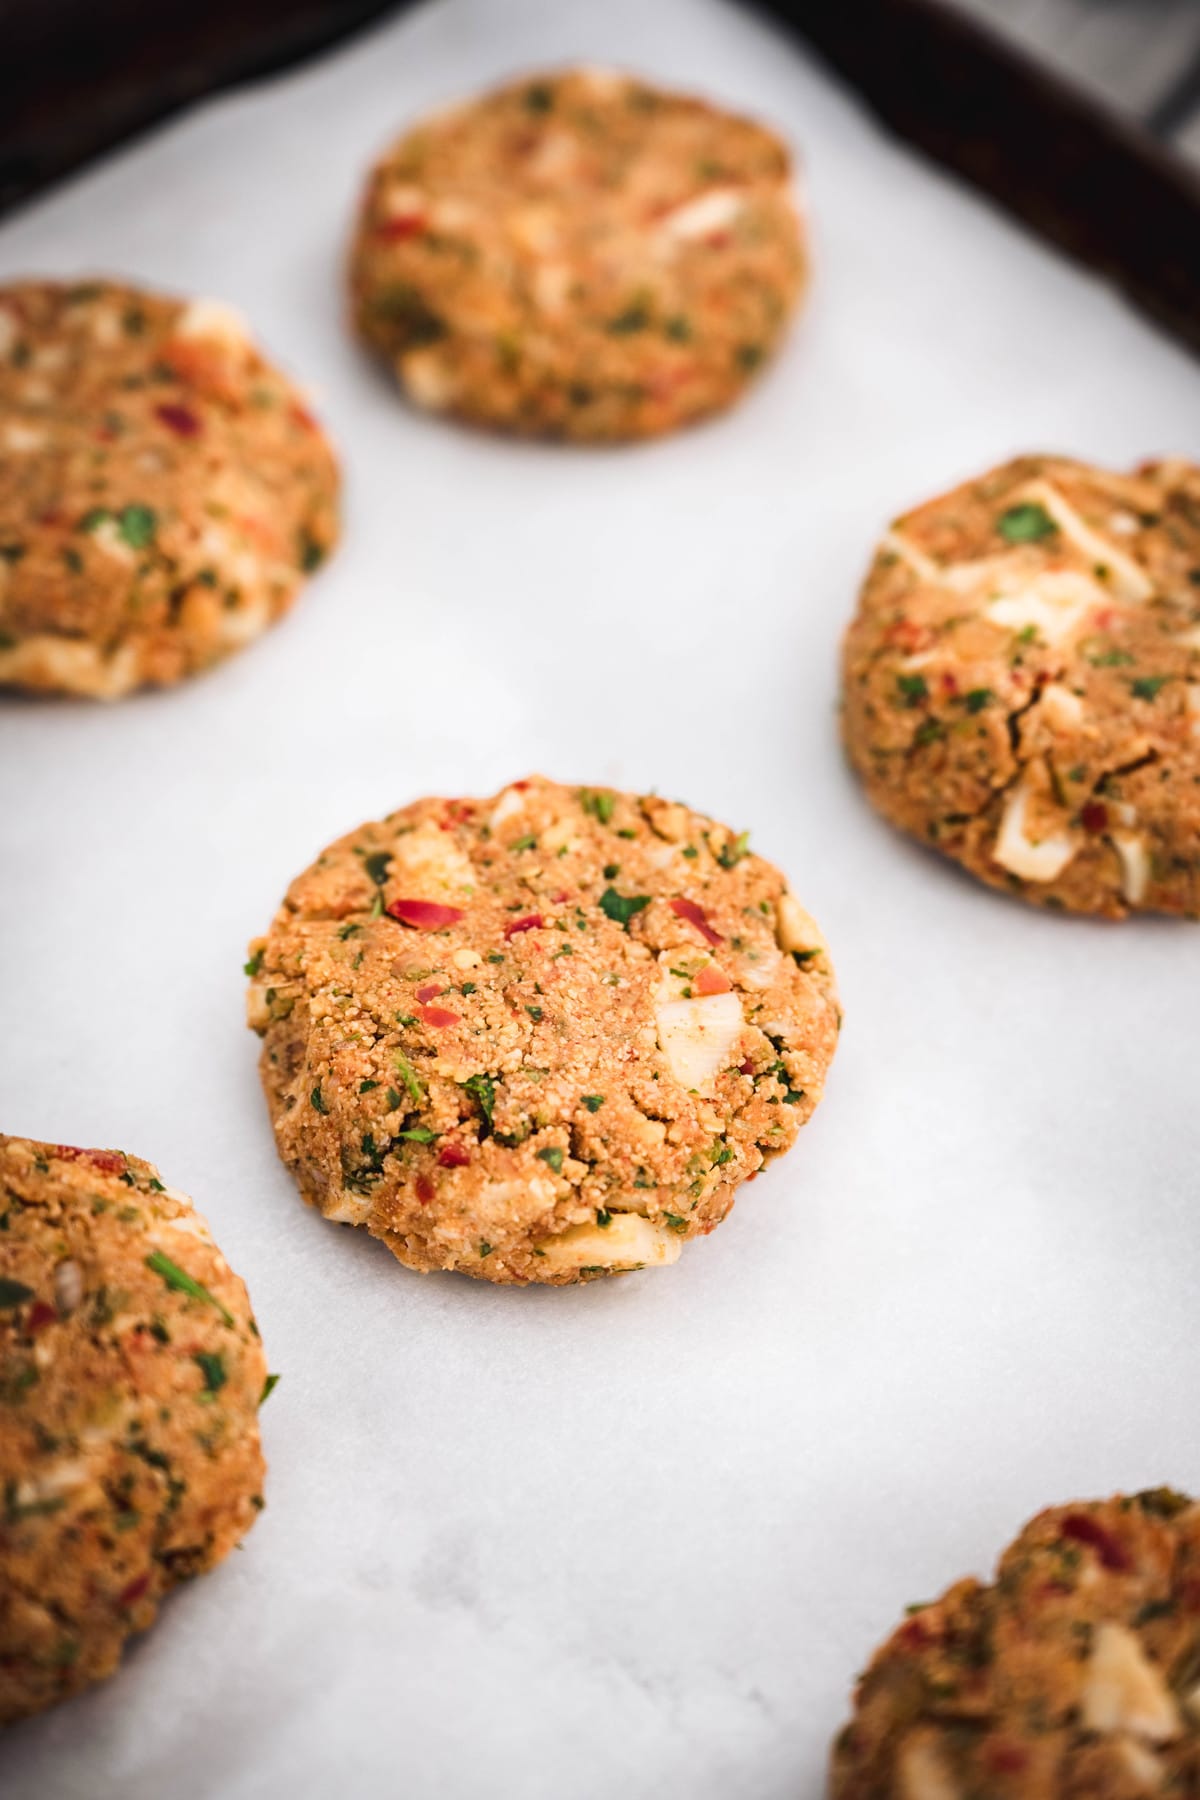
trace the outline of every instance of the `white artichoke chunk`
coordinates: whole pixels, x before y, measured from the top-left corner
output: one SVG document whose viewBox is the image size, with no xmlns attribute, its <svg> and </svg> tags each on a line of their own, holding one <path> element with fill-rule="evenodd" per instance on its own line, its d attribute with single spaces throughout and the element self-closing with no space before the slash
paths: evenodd
<svg viewBox="0 0 1200 1800">
<path fill-rule="evenodd" d="M 943 1752 L 930 1736 L 914 1736 L 901 1749 L 898 1762 L 900 1800 L 964 1800 L 963 1792 L 953 1774 Z"/>
<path fill-rule="evenodd" d="M 740 215 L 744 204 L 742 196 L 732 187 L 712 189 L 669 212 L 662 221 L 660 229 L 672 238 L 687 240 L 703 238 L 713 233 L 727 230 Z"/>
<path fill-rule="evenodd" d="M 1108 595 L 1089 577 L 1074 570 L 1043 571 L 1032 577 L 1013 576 L 1006 585 L 1000 585 L 984 606 L 985 615 L 994 623 L 1012 632 L 1020 632 L 1032 628 L 1044 643 L 1050 645 L 1058 643 L 1077 627 L 1092 607 L 1108 600 Z"/>
<path fill-rule="evenodd" d="M 1151 873 L 1151 860 L 1144 838 L 1140 834 L 1128 832 L 1116 832 L 1112 837 L 1121 865 L 1121 883 L 1123 896 L 1130 905 L 1137 905 L 1143 900 Z"/>
<path fill-rule="evenodd" d="M 403 880 L 421 897 L 432 897 L 433 892 L 459 894 L 473 886 L 475 876 L 471 861 L 446 832 L 441 831 L 433 821 L 426 821 L 421 826 L 397 839 L 394 849 L 394 861 L 390 874 L 390 884 L 394 888 Z"/>
<path fill-rule="evenodd" d="M 1126 1733 L 1153 1744 L 1164 1743 L 1179 1735 L 1181 1724 L 1177 1706 L 1159 1670 L 1148 1660 L 1138 1639 L 1125 1627 L 1109 1620 L 1098 1625 L 1084 1681 L 1081 1716 L 1086 1727 L 1093 1731 Z"/>
<path fill-rule="evenodd" d="M 993 853 L 994 860 L 1024 880 L 1049 883 L 1058 877 L 1076 853 L 1078 844 L 1069 832 L 1058 832 L 1036 840 L 1027 835 L 1026 818 L 1030 796 L 1028 782 L 1022 782 L 1012 793 L 1006 805 Z"/>
<path fill-rule="evenodd" d="M 607 1226 L 586 1222 L 568 1228 L 563 1232 L 542 1241 L 537 1247 L 550 1268 L 571 1269 L 638 1264 L 657 1266 L 673 1263 L 680 1255 L 683 1240 L 670 1227 L 649 1220 L 636 1213 L 613 1213 Z"/>
<path fill-rule="evenodd" d="M 175 327 L 175 334 L 181 338 L 216 342 L 226 348 L 244 349 L 250 340 L 250 332 L 246 319 L 237 309 L 222 301 L 206 298 L 197 298 L 189 303 L 181 315 Z"/>
<path fill-rule="evenodd" d="M 733 1047 L 744 1026 L 742 1006 L 736 991 L 695 998 L 672 998 L 669 982 L 660 987 L 655 1016 L 659 1045 L 674 1076 L 685 1089 L 703 1094 L 710 1092 L 716 1075 L 731 1063 Z"/>
</svg>

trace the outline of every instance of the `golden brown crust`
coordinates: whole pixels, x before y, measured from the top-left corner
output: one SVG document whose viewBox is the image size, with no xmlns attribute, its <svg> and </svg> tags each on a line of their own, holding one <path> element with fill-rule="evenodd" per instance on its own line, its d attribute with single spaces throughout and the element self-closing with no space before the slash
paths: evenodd
<svg viewBox="0 0 1200 1800">
<path fill-rule="evenodd" d="M 1200 469 L 1180 461 L 1151 464 L 1126 477 L 1060 458 L 1025 456 L 930 502 L 895 522 L 876 554 L 844 652 L 844 726 L 849 755 L 883 815 L 990 882 L 1043 905 L 1119 917 L 1139 908 L 1196 917 L 1200 910 Z"/>
<path fill-rule="evenodd" d="M 825 943 L 776 870 L 725 828 L 679 804 L 533 779 L 483 801 L 425 799 L 339 840 L 294 882 L 266 938 L 252 946 L 249 1021 L 264 1037 L 262 1072 L 280 1151 L 308 1200 L 334 1219 L 365 1225 L 413 1269 L 452 1269 L 501 1282 L 566 1282 L 674 1259 L 683 1240 L 712 1229 L 731 1208 L 736 1187 L 791 1142 L 819 1100 L 839 1021 Z"/>
<path fill-rule="evenodd" d="M 877 1653 L 857 1686 L 854 1717 L 834 1746 L 831 1800 L 1136 1800 L 1157 1793 L 1191 1797 L 1200 1792 L 1200 1506 L 1169 1489 L 1154 1489 L 1132 1497 L 1054 1507 L 1035 1517 L 1001 1558 L 994 1585 L 960 1581 L 938 1601 L 910 1609 L 910 1617 Z"/>
<path fill-rule="evenodd" d="M 69 284 L 29 281 L 0 288 L 0 683 L 114 699 L 142 684 L 172 683 L 248 642 L 289 608 L 308 570 L 316 567 L 336 542 L 338 475 L 330 447 L 293 386 L 263 359 L 230 309 L 208 301 L 183 302 L 104 281 Z"/>
<path fill-rule="evenodd" d="M 360 334 L 392 363 L 409 394 L 420 404 L 505 430 L 580 440 L 635 439 L 656 435 L 729 405 L 778 345 L 794 309 L 804 274 L 804 251 L 783 143 L 756 124 L 608 71 L 576 69 L 525 78 L 421 123 L 390 149 L 372 173 L 360 215 L 350 271 L 354 311 Z"/>
<path fill-rule="evenodd" d="M 163 1187 L 153 1166 L 120 1152 L 56 1146 L 0 1135 L 0 1724 L 39 1711 L 115 1671 L 127 1637 L 151 1624 L 163 1596 L 177 1583 L 216 1564 L 248 1530 L 260 1507 L 263 1464 L 256 1421 L 266 1368 L 244 1285 L 229 1269 L 188 1200 Z"/>
</svg>

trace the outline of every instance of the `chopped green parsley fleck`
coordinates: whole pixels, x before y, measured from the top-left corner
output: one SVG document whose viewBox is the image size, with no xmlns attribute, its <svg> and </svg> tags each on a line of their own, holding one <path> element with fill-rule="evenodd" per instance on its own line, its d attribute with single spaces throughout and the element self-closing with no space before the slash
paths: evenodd
<svg viewBox="0 0 1200 1800">
<path fill-rule="evenodd" d="M 200 1368 L 204 1378 L 205 1392 L 209 1394 L 215 1394 L 226 1384 L 228 1377 L 223 1357 L 220 1352 L 209 1352 L 202 1351 L 194 1353 L 192 1359 Z"/>
<path fill-rule="evenodd" d="M 233 1317 L 207 1288 L 184 1270 L 161 1250 L 156 1250 L 145 1258 L 145 1265 L 162 1279 L 168 1288 L 204 1301 L 216 1309 L 226 1325 L 231 1327 L 235 1324 Z"/>
<path fill-rule="evenodd" d="M 461 1084 L 466 1092 L 474 1099 L 490 1128 L 492 1124 L 495 1099 L 495 1084 L 487 1074 L 474 1074 Z"/>
<path fill-rule="evenodd" d="M 738 834 L 732 841 L 724 843 L 716 853 L 716 860 L 722 868 L 729 870 L 735 867 L 749 852 L 749 831 Z"/>
<path fill-rule="evenodd" d="M 611 793 L 583 789 L 579 796 L 582 809 L 602 824 L 607 825 L 611 821 L 615 808 L 615 796 Z"/>
<path fill-rule="evenodd" d="M 610 886 L 600 895 L 599 906 L 606 916 L 628 930 L 631 919 L 639 912 L 650 904 L 651 896 L 647 895 L 621 896 Z"/>
<path fill-rule="evenodd" d="M 392 1052 L 392 1061 L 415 1105 L 419 1105 L 423 1098 L 423 1088 L 411 1063 L 401 1050 L 397 1049 Z"/>
<path fill-rule="evenodd" d="M 1036 502 L 1024 502 L 1007 509 L 997 520 L 997 532 L 1009 543 L 1035 542 L 1054 533 L 1059 529 L 1053 518 L 1043 505 Z"/>
</svg>

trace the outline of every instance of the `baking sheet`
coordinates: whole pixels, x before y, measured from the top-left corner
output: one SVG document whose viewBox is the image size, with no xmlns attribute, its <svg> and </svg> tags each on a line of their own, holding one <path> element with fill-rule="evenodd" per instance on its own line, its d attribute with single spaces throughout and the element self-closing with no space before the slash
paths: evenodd
<svg viewBox="0 0 1200 1800">
<path fill-rule="evenodd" d="M 442 0 L 302 72 L 209 105 L 136 146 L 0 229 L 0 273 L 108 271 L 232 300 L 312 388 L 346 456 L 346 545 L 283 626 L 207 679 L 116 706 L 0 704 L 0 892 L 4 1129 L 137 1151 L 195 1196 L 251 1290 L 279 1387 L 264 1415 L 269 1506 L 239 1555 L 174 1600 L 105 1688 L 5 1735 L 0 1754 L 4 1800 L 271 1800 L 339 1794 L 535 1800 L 775 1800 L 817 1793 L 855 1671 L 904 1606 L 989 1563 L 1026 1516 L 1047 1502 L 1167 1481 L 1199 1487 L 1195 1060 L 1200 934 L 1152 919 L 1113 927 L 1036 914 L 976 887 L 877 822 L 842 766 L 835 733 L 836 644 L 875 533 L 902 506 L 1022 448 L 1055 448 L 1125 465 L 1154 452 L 1200 453 L 1200 372 L 1110 296 L 884 138 L 786 39 L 717 0 Z M 574 1290 L 520 1292 L 404 1272 L 380 1246 L 304 1211 L 276 1159 L 242 1014 L 243 954 L 295 872 L 344 829 L 426 792 L 482 793 L 531 770 L 688 796 L 780 861 L 832 940 L 848 1021 L 824 1104 L 798 1144 L 675 1269 Z M 350 210 L 368 158 L 414 114 L 514 70 L 581 56 L 631 66 L 758 112 L 804 149 L 818 273 L 808 312 L 781 363 L 730 418 L 651 447 L 592 453 L 506 444 L 409 413 L 343 332 L 340 268 Z"/>
</svg>

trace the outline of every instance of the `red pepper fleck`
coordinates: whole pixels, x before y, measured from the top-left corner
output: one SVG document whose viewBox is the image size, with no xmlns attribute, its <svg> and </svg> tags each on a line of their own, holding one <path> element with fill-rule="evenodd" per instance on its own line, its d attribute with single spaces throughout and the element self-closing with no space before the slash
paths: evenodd
<svg viewBox="0 0 1200 1800">
<path fill-rule="evenodd" d="M 746 1058 L 739 1066 L 739 1072 L 747 1076 L 755 1074 L 755 1066 L 751 1058 Z"/>
<path fill-rule="evenodd" d="M 531 914 L 512 921 L 505 928 L 504 935 L 506 939 L 510 939 L 516 934 L 543 927 L 544 920 L 541 914 Z"/>
<path fill-rule="evenodd" d="M 116 1605 L 119 1609 L 126 1610 L 132 1608 L 148 1591 L 151 1579 L 148 1571 L 130 1582 L 116 1598 Z"/>
<path fill-rule="evenodd" d="M 920 1616 L 911 1617 L 896 1633 L 894 1641 L 905 1650 L 916 1651 L 926 1648 L 937 1641 L 937 1636 Z"/>
<path fill-rule="evenodd" d="M 690 363 L 651 374 L 645 381 L 654 400 L 667 400 L 690 380 L 693 374 L 693 365 Z"/>
<path fill-rule="evenodd" d="M 1022 1772 L 1028 1767 L 1029 1759 L 1027 1750 L 1021 1745 L 1010 1741 L 997 1740 L 985 1746 L 982 1759 L 988 1772 L 997 1774 L 1016 1773 Z"/>
<path fill-rule="evenodd" d="M 36 1334 L 50 1324 L 57 1321 L 58 1315 L 55 1308 L 41 1300 L 36 1300 L 30 1310 L 27 1322 L 27 1327 L 30 1333 Z"/>
<path fill-rule="evenodd" d="M 907 619 L 902 618 L 890 625 L 884 633 L 885 641 L 911 653 L 927 647 L 933 635 L 925 628 Z"/>
<path fill-rule="evenodd" d="M 552 903 L 557 905 L 566 903 L 570 898 L 570 893 L 564 889 L 555 893 L 551 897 Z"/>
<path fill-rule="evenodd" d="M 530 783 L 528 779 L 513 781 L 510 785 L 514 790 L 523 791 L 529 789 Z"/>
<path fill-rule="evenodd" d="M 464 915 L 462 909 L 420 899 L 395 899 L 385 909 L 388 915 L 400 922 L 418 930 L 437 930 L 458 922 Z"/>
<path fill-rule="evenodd" d="M 1107 828 L 1108 820 L 1107 808 L 1102 802 L 1092 801 L 1084 805 L 1081 811 L 1080 818 L 1085 830 L 1091 833 L 1101 833 Z"/>
<path fill-rule="evenodd" d="M 425 220 L 422 214 L 405 214 L 381 221 L 376 229 L 376 236 L 383 241 L 397 242 L 419 234 L 424 230 Z"/>
<path fill-rule="evenodd" d="M 683 897 L 677 897 L 670 901 L 671 910 L 678 916 L 696 928 L 710 945 L 717 945 L 724 941 L 722 935 L 714 930 L 708 922 L 705 912 L 697 903 Z"/>
<path fill-rule="evenodd" d="M 1092 1516 L 1085 1513 L 1071 1513 L 1064 1518 L 1060 1527 L 1062 1536 L 1086 1545 L 1095 1550 L 1103 1566 L 1112 1572 L 1127 1572 L 1133 1567 L 1128 1552 L 1110 1531 Z"/>
<path fill-rule="evenodd" d="M 459 1143 L 446 1143 L 439 1152 L 437 1161 L 440 1165 L 446 1167 L 464 1167 L 470 1162 L 470 1156 L 465 1146 Z"/>
<path fill-rule="evenodd" d="M 697 996 L 705 997 L 731 992 L 732 984 L 722 969 L 713 964 L 708 964 L 699 970 L 692 982 L 693 990 Z"/>
<path fill-rule="evenodd" d="M 318 428 L 317 420 L 309 410 L 298 402 L 292 402 L 289 407 L 289 415 L 293 422 L 310 432 L 315 432 Z"/>
<path fill-rule="evenodd" d="M 959 690 L 959 683 L 952 671 L 944 671 L 941 677 L 941 683 L 944 691 L 951 696 L 956 695 Z"/>
<path fill-rule="evenodd" d="M 417 989 L 415 997 L 418 1002 L 427 1002 L 447 991 L 440 983 L 428 983 Z"/>
<path fill-rule="evenodd" d="M 422 1005 L 417 1006 L 417 1016 L 425 1024 L 434 1028 L 446 1027 L 459 1022 L 460 1015 L 441 1007 Z"/>
<path fill-rule="evenodd" d="M 266 549 L 273 552 L 277 552 L 282 541 L 278 529 L 264 518 L 251 514 L 243 514 L 234 516 L 234 523 Z"/>
<path fill-rule="evenodd" d="M 167 402 L 154 407 L 156 416 L 166 427 L 181 437 L 190 438 L 200 435 L 202 428 L 200 419 L 189 409 L 178 404 Z"/>
<path fill-rule="evenodd" d="M 417 1177 L 415 1186 L 418 1202 L 423 1205 L 427 1205 L 435 1198 L 435 1188 L 431 1179 L 427 1175 L 423 1174 Z"/>
<path fill-rule="evenodd" d="M 55 1154 L 60 1158 L 66 1160 L 80 1160 L 90 1163 L 101 1171 L 119 1173 L 124 1172 L 126 1165 L 126 1159 L 123 1153 L 111 1151 L 81 1148 L 68 1145 L 56 1145 Z"/>
</svg>

